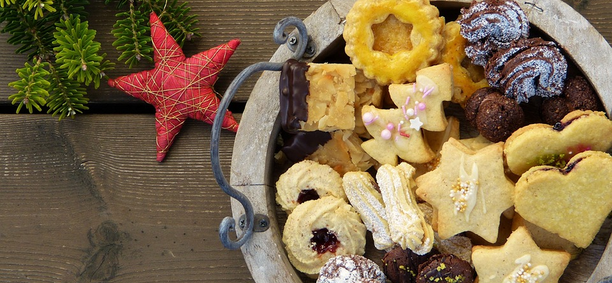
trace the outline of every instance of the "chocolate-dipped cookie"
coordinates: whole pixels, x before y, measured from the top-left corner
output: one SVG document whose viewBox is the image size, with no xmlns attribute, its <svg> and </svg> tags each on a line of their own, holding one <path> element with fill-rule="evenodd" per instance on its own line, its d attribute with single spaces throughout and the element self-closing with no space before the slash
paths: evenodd
<svg viewBox="0 0 612 283">
<path fill-rule="evenodd" d="M 462 283 L 470 283 L 474 282 L 474 271 L 469 263 L 452 254 L 439 254 L 433 256 L 426 262 L 419 266 L 419 271 L 416 282 L 419 283 L 443 282 Z"/>
</svg>

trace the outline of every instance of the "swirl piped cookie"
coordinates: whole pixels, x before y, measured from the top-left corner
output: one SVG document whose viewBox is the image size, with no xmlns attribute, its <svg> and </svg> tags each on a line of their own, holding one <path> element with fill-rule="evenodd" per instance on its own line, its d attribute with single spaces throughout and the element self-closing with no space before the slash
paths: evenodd
<svg viewBox="0 0 612 283">
<path fill-rule="evenodd" d="M 576 110 L 569 113 L 558 123 L 553 126 L 546 124 L 532 124 L 521 128 L 513 133 L 507 140 L 504 147 L 507 165 L 514 174 L 521 175 L 530 168 L 537 165 L 556 165 L 563 167 L 572 156 L 580 152 L 588 150 L 606 151 L 612 147 L 612 121 L 607 118 L 604 112 L 600 112 Z"/>
</svg>

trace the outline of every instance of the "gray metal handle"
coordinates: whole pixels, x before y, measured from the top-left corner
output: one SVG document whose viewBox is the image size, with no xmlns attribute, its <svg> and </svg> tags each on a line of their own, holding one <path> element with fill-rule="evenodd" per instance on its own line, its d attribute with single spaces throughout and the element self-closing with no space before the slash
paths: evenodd
<svg viewBox="0 0 612 283">
<path fill-rule="evenodd" d="M 211 130 L 211 157 L 212 169 L 217 182 L 223 191 L 231 197 L 240 202 L 246 212 L 241 218 L 239 227 L 243 230 L 243 234 L 235 240 L 230 239 L 230 232 L 235 231 L 236 221 L 231 217 L 225 217 L 222 221 L 219 227 L 219 236 L 222 243 L 227 249 L 239 249 L 243 244 L 249 240 L 254 231 L 265 231 L 269 225 L 269 220 L 267 216 L 254 213 L 252 204 L 245 195 L 231 186 L 223 174 L 219 157 L 219 142 L 222 123 L 228 107 L 238 88 L 252 75 L 261 71 L 280 71 L 284 63 L 260 62 L 252 65 L 244 69 L 232 82 L 221 99 Z M 300 19 L 295 17 L 288 17 L 278 22 L 273 33 L 274 41 L 280 45 L 287 43 L 290 50 L 293 51 L 293 58 L 298 60 L 306 56 L 313 56 L 315 53 L 315 47 L 309 39 L 306 27 Z M 289 27 L 293 27 L 297 28 L 298 36 L 288 36 L 284 31 Z M 258 226 L 253 225 L 257 217 Z"/>
</svg>

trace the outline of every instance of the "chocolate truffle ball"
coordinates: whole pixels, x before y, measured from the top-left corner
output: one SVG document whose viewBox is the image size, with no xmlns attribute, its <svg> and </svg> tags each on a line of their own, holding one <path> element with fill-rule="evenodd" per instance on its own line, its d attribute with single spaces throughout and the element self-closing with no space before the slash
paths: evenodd
<svg viewBox="0 0 612 283">
<path fill-rule="evenodd" d="M 383 258 L 383 270 L 389 280 L 394 283 L 415 283 L 418 272 L 418 266 L 423 263 L 426 262 L 433 253 L 438 253 L 435 250 L 428 254 L 424 255 L 418 255 L 409 249 L 403 249 L 397 245 L 395 248 L 387 252 Z"/>
<path fill-rule="evenodd" d="M 416 282 L 419 283 L 442 282 L 463 283 L 470 283 L 474 282 L 474 272 L 471 266 L 467 261 L 463 260 L 456 256 L 451 254 L 439 254 L 433 256 L 426 262 L 420 265 Z"/>
<path fill-rule="evenodd" d="M 568 113 L 575 110 L 591 110 L 595 111 L 599 109 L 598 97 L 588 81 L 583 76 L 578 76 L 567 80 L 562 96 L 546 100 L 542 103 L 541 116 L 543 121 L 548 124 L 554 124 L 562 119 Z"/>
<path fill-rule="evenodd" d="M 504 96 L 501 92 L 494 88 L 485 88 L 477 90 L 468 100 L 465 109 L 467 121 L 476 128 L 482 136 L 493 142 L 505 141 L 512 133 L 523 125 L 524 121 L 524 114 L 522 109 L 514 99 Z"/>
<path fill-rule="evenodd" d="M 369 259 L 359 255 L 341 255 L 329 259 L 321 269 L 316 283 L 385 283 L 386 277 L 380 268 L 376 263 Z"/>
</svg>

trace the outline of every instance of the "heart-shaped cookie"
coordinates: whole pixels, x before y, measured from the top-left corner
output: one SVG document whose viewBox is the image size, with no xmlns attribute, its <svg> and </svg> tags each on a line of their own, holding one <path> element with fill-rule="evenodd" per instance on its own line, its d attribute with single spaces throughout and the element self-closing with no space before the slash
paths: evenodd
<svg viewBox="0 0 612 283">
<path fill-rule="evenodd" d="M 531 124 L 516 131 L 506 140 L 504 151 L 508 167 L 513 173 L 520 175 L 525 172 L 531 167 L 539 165 L 552 165 L 558 159 L 568 160 L 576 153 L 588 150 L 605 151 L 612 147 L 612 123 L 603 112 L 575 110 L 566 115 L 562 120 L 554 126 L 543 124 Z"/>
<path fill-rule="evenodd" d="M 585 151 L 574 156 L 563 169 L 550 166 L 537 166 L 524 173 L 515 185 L 515 209 L 524 219 L 574 243 L 577 247 L 584 248 L 590 245 L 606 217 L 612 210 L 612 156 L 606 153 L 597 151 Z"/>
</svg>

